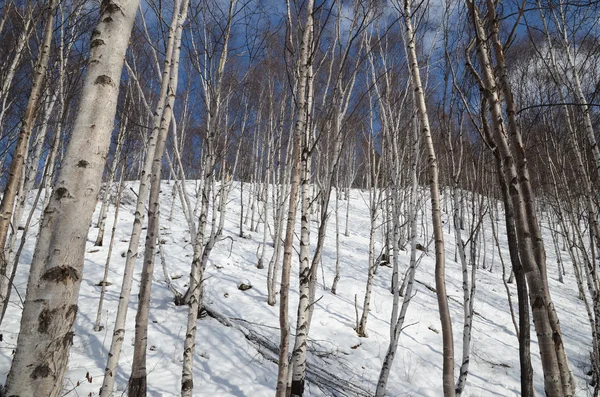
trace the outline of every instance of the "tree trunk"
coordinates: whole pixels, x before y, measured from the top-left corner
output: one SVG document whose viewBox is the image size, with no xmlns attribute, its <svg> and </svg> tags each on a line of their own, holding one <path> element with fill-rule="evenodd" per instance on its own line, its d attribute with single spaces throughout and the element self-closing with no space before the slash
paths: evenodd
<svg viewBox="0 0 600 397">
<path fill-rule="evenodd" d="M 143 267 L 141 276 L 138 308 L 136 316 L 134 347 L 134 355 L 132 363 L 132 370 L 128 385 L 128 397 L 146 397 L 147 378 L 146 359 L 148 320 L 156 251 L 159 231 L 160 205 L 159 197 L 160 193 L 162 164 L 166 145 L 166 140 L 171 123 L 178 83 L 179 54 L 180 55 L 183 24 L 187 17 L 189 0 L 184 0 L 180 10 L 178 1 L 174 13 L 174 20 L 176 28 L 172 59 L 171 60 L 166 104 L 161 118 L 159 131 L 152 163 L 148 215 L 148 225 L 145 246 Z"/>
<path fill-rule="evenodd" d="M 5 391 L 7 395 L 55 397 L 61 393 L 63 378 L 67 369 L 68 351 L 73 339 L 72 327 L 78 310 L 77 302 L 82 275 L 85 244 L 107 154 L 114 122 L 120 81 L 124 58 L 139 2 L 135 0 L 122 2 L 118 4 L 108 0 L 101 7 L 100 20 L 91 39 L 91 50 L 76 120 L 56 186 L 44 215 L 32 262 L 17 348 L 8 377 Z"/>
<path fill-rule="evenodd" d="M 463 337 L 462 360 L 458 379 L 455 390 L 459 397 L 465 389 L 469 368 L 469 364 L 473 309 L 472 296 L 474 285 L 470 280 L 468 272 L 468 266 L 465 248 L 461 235 L 461 226 L 460 209 L 462 204 L 459 198 L 458 175 L 455 175 L 455 183 L 453 195 L 453 220 L 456 244 L 458 251 L 458 255 L 462 269 L 463 281 L 462 285 L 463 289 L 463 310 L 464 314 L 463 329 Z M 473 237 L 470 244 L 473 246 L 475 242 Z M 475 264 L 474 259 L 471 264 Z M 473 280 L 475 275 L 473 274 Z"/>
<path fill-rule="evenodd" d="M 406 287 L 402 304 L 398 311 L 398 307 L 401 294 L 396 281 L 393 291 L 393 305 L 390 326 L 390 340 L 385 358 L 380 372 L 376 390 L 376 397 L 384 397 L 386 392 L 387 383 L 396 353 L 400 335 L 401 334 L 408 307 L 413 296 L 412 291 L 414 284 L 416 269 L 416 263 L 417 219 L 418 211 L 417 207 L 418 181 L 419 147 L 419 134 L 416 116 L 415 114 L 412 119 L 412 158 L 410 170 L 411 174 L 411 181 L 410 200 L 408 212 L 410 227 L 410 259 L 408 272 L 406 278 Z M 394 251 L 394 272 L 398 273 L 398 253 Z"/>
<path fill-rule="evenodd" d="M 505 220 L 510 258 L 517 285 L 519 322 L 519 330 L 518 334 L 521 384 L 521 395 L 524 397 L 535 397 L 533 386 L 533 369 L 531 364 L 530 343 L 530 321 L 529 310 L 528 289 L 526 280 L 519 256 L 513 205 L 510 196 L 508 185 L 505 180 L 502 171 L 501 159 L 496 155 L 496 165 L 504 206 Z"/>
<path fill-rule="evenodd" d="M 541 302 L 532 301 L 533 305 L 543 302 L 548 314 L 549 324 L 552 330 L 552 340 L 562 387 L 562 391 L 566 397 L 573 395 L 574 381 L 569 367 L 568 361 L 562 340 L 562 335 L 557 314 L 551 299 L 547 278 L 546 256 L 541 232 L 536 215 L 535 200 L 530 181 L 527 159 L 517 119 L 517 108 L 513 98 L 511 86 L 508 79 L 503 46 L 500 38 L 498 17 L 495 11 L 495 5 L 492 0 L 488 0 L 488 11 L 493 22 L 490 25 L 492 45 L 496 59 L 500 84 L 506 105 L 506 111 L 508 123 L 508 130 L 515 156 L 516 164 L 524 207 L 526 215 L 525 219 L 531 233 L 534 259 L 540 273 L 545 299 Z"/>
<path fill-rule="evenodd" d="M 12 160 L 5 188 L 2 199 L 0 203 L 0 278 L 6 278 L 9 262 L 5 248 L 9 229 L 13 216 L 14 206 L 20 179 L 22 178 L 29 141 L 35 119 L 37 107 L 45 77 L 51 48 L 52 36 L 54 29 L 54 12 L 58 0 L 51 0 L 48 5 L 47 10 L 47 18 L 43 41 L 40 47 L 37 61 L 35 67 L 33 80 L 30 95 L 24 115 L 21 121 L 21 129 L 18 135 L 17 143 L 12 156 Z"/>
<path fill-rule="evenodd" d="M 510 197 L 515 214 L 515 228 L 517 235 L 520 260 L 527 278 L 535 327 L 538 337 L 540 352 L 544 374 L 545 389 L 549 397 L 565 396 L 555 346 L 552 327 L 549 316 L 548 305 L 551 305 L 544 280 L 545 274 L 536 262 L 529 222 L 527 218 L 536 215 L 527 212 L 521 190 L 515 160 L 507 139 L 503 113 L 496 88 L 496 80 L 491 62 L 489 58 L 489 48 L 487 44 L 482 38 L 487 37 L 480 18 L 478 8 L 471 2 L 467 0 L 477 39 L 477 51 L 482 70 L 482 82 L 492 121 L 493 137 L 491 133 L 487 140 L 494 141 L 502 161 L 502 172 L 509 186 Z M 514 122 L 510 128 L 516 128 Z M 521 144 L 520 150 L 524 149 Z"/>
<path fill-rule="evenodd" d="M 306 4 L 306 20 L 300 45 L 299 56 L 296 67 L 296 77 L 297 81 L 296 102 L 297 106 L 294 136 L 294 144 L 293 167 L 285 238 L 280 291 L 280 309 L 279 313 L 280 331 L 280 346 L 276 392 L 276 397 L 285 397 L 287 393 L 289 337 L 290 329 L 288 314 L 289 289 L 291 265 L 293 251 L 294 233 L 299 188 L 301 177 L 303 150 L 303 137 L 306 133 L 309 125 L 309 102 L 307 96 L 309 89 L 309 78 L 312 65 L 312 48 L 314 21 L 313 12 L 314 0 L 309 0 Z M 291 41 L 292 24 L 289 0 L 287 1 L 289 40 L 290 49 L 293 48 Z M 303 395 L 303 383 L 294 383 L 291 392 L 295 395 Z"/>
<path fill-rule="evenodd" d="M 274 251 L 268 266 L 267 284 L 268 294 L 268 304 L 272 306 L 276 305 L 276 298 L 279 264 L 279 259 L 281 254 L 283 242 L 282 236 L 284 220 L 284 209 L 286 201 L 288 187 L 293 165 L 291 161 L 294 159 L 292 151 L 294 139 L 287 139 L 286 152 L 286 157 L 287 161 L 285 162 L 284 169 L 279 172 L 278 179 L 275 175 L 273 179 L 278 181 L 277 185 L 273 187 L 277 192 L 275 214 L 274 220 L 275 226 L 275 232 L 273 237 Z M 283 148 L 280 144 L 279 153 L 279 158 L 281 162 Z"/>
<path fill-rule="evenodd" d="M 5 113 L 10 105 L 7 106 L 7 102 L 9 97 L 9 92 L 18 67 L 24 52 L 25 45 L 27 44 L 28 39 L 32 32 L 31 25 L 33 21 L 32 11 L 31 7 L 27 7 L 27 9 L 23 28 L 17 40 L 17 44 L 15 48 L 15 52 L 7 73 L 2 82 L 2 86 L 0 88 L 0 132 L 2 128 Z"/>
<path fill-rule="evenodd" d="M 159 136 L 160 127 L 168 91 L 175 40 L 175 29 L 178 13 L 174 12 L 169 33 L 162 75 L 160 94 L 158 100 L 152 122 L 152 131 L 148 140 L 146 155 L 141 172 L 134 220 L 125 263 L 123 279 L 121 287 L 120 296 L 111 343 L 104 375 L 103 385 L 100 390 L 100 397 L 108 397 L 113 396 L 115 377 L 125 333 L 125 326 L 133 281 L 133 274 L 137 257 L 145 211 L 145 204 L 148 193 L 148 184 L 150 180 L 155 150 Z M 180 2 L 177 0 L 175 10 L 179 9 Z"/>
<path fill-rule="evenodd" d="M 206 239 L 207 220 L 212 191 L 215 183 L 214 176 L 217 155 L 215 147 L 220 119 L 222 112 L 223 79 L 229 54 L 228 47 L 236 4 L 238 0 L 229 0 L 227 24 L 223 33 L 223 45 L 211 86 L 205 85 L 205 94 L 208 98 L 207 121 L 207 127 L 205 143 L 206 149 L 203 170 L 204 175 L 201 198 L 201 207 L 196 238 L 194 245 L 189 287 L 184 299 L 189 305 L 188 310 L 186 334 L 184 345 L 181 386 L 181 397 L 191 397 L 194 385 L 193 367 L 196 339 L 196 325 L 199 311 L 202 305 L 202 284 L 205 267 L 217 238 L 221 232 L 215 225 L 217 208 L 215 196 L 212 197 L 213 207 L 213 221 L 208 239 Z M 206 83 L 211 76 L 207 74 L 204 78 Z M 222 196 L 222 202 L 226 199 Z M 221 220 L 225 221 L 222 215 Z"/>
<path fill-rule="evenodd" d="M 442 329 L 443 351 L 443 389 L 445 397 L 454 397 L 455 393 L 454 370 L 454 344 L 452 332 L 452 324 L 448 304 L 445 281 L 445 254 L 444 250 L 443 225 L 441 220 L 440 197 L 438 177 L 438 165 L 432 139 L 424 92 L 421 80 L 416 48 L 416 36 L 412 24 L 411 2 L 407 0 L 404 4 L 404 20 L 406 25 L 408 53 L 411 75 L 419 117 L 420 125 L 427 150 L 427 157 L 433 227 L 435 243 L 435 280 L 439 312 Z"/>
<path fill-rule="evenodd" d="M 313 92 L 313 73 L 311 64 L 307 77 L 307 103 L 308 121 L 304 132 L 301 161 L 301 222 L 299 268 L 299 300 L 297 314 L 296 334 L 292 358 L 292 373 L 291 396 L 303 397 L 306 373 L 306 360 L 309 325 L 309 314 L 311 301 L 310 296 L 310 236 L 312 201 L 310 193 L 312 156 L 311 151 L 312 142 L 311 135 L 311 119 L 310 114 L 312 110 Z"/>
<path fill-rule="evenodd" d="M 339 178 L 336 178 L 335 195 L 336 195 L 335 202 L 335 220 L 336 238 L 335 242 L 336 248 L 335 273 L 331 288 L 331 292 L 334 294 L 337 294 L 337 286 L 339 282 L 341 277 L 340 260 L 340 230 L 339 207 L 340 196 L 339 183 L 338 185 Z"/>
<path fill-rule="evenodd" d="M 96 318 L 94 326 L 94 331 L 99 332 L 105 328 L 101 324 L 102 311 L 106 289 L 108 285 L 108 277 L 115 236 L 118 223 L 118 218 L 122 191 L 124 184 L 124 165 L 121 169 L 119 183 L 117 187 L 116 198 L 115 211 L 108 250 L 104 271 L 103 279 L 100 283 L 101 289 Z"/>
</svg>

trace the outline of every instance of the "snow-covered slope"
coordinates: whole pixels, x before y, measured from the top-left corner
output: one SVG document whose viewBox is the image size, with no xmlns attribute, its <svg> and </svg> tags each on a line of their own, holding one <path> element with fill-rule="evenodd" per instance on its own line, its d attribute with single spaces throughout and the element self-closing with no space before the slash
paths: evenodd
<svg viewBox="0 0 600 397">
<path fill-rule="evenodd" d="M 275 361 L 279 337 L 278 308 L 267 305 L 266 270 L 257 269 L 256 249 L 262 242 L 262 223 L 257 232 L 248 232 L 249 238 L 239 238 L 240 192 L 237 185 L 230 196 L 223 240 L 217 244 L 207 268 L 205 301 L 218 318 L 208 316 L 199 320 L 196 346 L 194 394 L 200 396 L 273 396 L 277 372 Z M 316 306 L 309 339 L 308 395 L 373 396 L 381 364 L 388 345 L 392 296 L 389 291 L 391 268 L 380 267 L 376 276 L 368 325 L 368 338 L 359 338 L 355 331 L 355 298 L 361 311 L 367 274 L 369 230 L 368 193 L 352 189 L 350 196 L 350 236 L 341 236 L 342 277 L 335 296 L 330 291 L 335 265 L 335 228 L 332 216 L 319 279 Z M 102 332 L 93 332 L 100 290 L 96 284 L 102 280 L 115 207 L 110 208 L 104 247 L 93 247 L 98 229 L 91 227 L 86 250 L 85 267 L 68 373 L 64 387 L 66 396 L 96 396 L 99 390 L 113 327 L 129 236 L 133 219 L 134 204 L 130 198 L 121 209 L 110 267 L 108 289 L 102 317 Z M 470 372 L 464 396 L 519 396 L 519 373 L 518 344 L 502 279 L 501 263 L 493 241 L 488 217 L 484 221 L 485 251 L 488 270 L 478 269 Z M 424 252 L 417 271 L 417 283 L 388 385 L 389 396 L 441 396 L 441 336 L 433 278 L 434 257 Z M 148 342 L 149 396 L 178 396 L 187 307 L 174 305 L 172 294 L 166 287 L 158 255 L 154 278 Z M 583 303 L 577 299 L 577 286 L 565 252 L 566 273 L 564 285 L 558 282 L 550 236 L 546 234 L 550 287 L 563 330 L 565 345 L 578 386 L 578 395 L 585 395 L 585 368 L 591 341 Z M 173 221 L 168 221 L 172 185 L 164 181 L 161 202 L 162 208 L 161 229 L 169 274 L 182 293 L 188 278 L 192 248 L 180 204 L 176 201 Z M 28 269 L 35 243 L 33 235 L 27 243 L 15 283 L 16 290 L 1 329 L 0 382 L 4 381 L 16 343 Z M 462 273 L 454 258 L 454 234 L 446 234 L 448 292 L 454 328 L 456 362 L 460 363 L 462 336 Z M 131 367 L 134 322 L 141 263 L 139 258 L 118 375 L 116 396 L 124 394 Z M 535 388 L 543 396 L 541 366 L 535 333 L 532 327 L 532 346 Z M 297 263 L 294 257 L 290 317 L 295 318 L 297 301 Z M 505 263 L 510 261 L 502 227 L 500 242 Z M 401 252 L 401 272 L 407 268 L 409 252 Z M 249 283 L 254 287 L 246 291 L 237 289 L 240 282 Z M 127 183 L 126 192 L 137 191 L 137 183 Z M 510 290 L 516 311 L 516 287 L 512 284 Z M 420 243 L 427 245 L 429 238 L 421 236 Z M 273 249 L 268 245 L 266 258 L 270 258 Z M 444 233 L 453 233 L 446 224 Z M 317 224 L 313 223 L 314 241 Z"/>
</svg>

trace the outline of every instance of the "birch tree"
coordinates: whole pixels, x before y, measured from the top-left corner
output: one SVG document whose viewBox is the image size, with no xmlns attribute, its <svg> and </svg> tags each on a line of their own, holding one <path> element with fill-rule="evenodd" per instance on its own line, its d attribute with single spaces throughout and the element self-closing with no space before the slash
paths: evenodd
<svg viewBox="0 0 600 397">
<path fill-rule="evenodd" d="M 174 32 L 174 43 L 172 56 L 170 64 L 164 66 L 170 68 L 166 103 L 160 121 L 157 141 L 153 154 L 149 153 L 153 158 L 151 170 L 150 189 L 148 215 L 148 225 L 145 246 L 138 307 L 136 318 L 134 346 L 134 354 L 131 374 L 128 385 L 128 393 L 129 397 L 146 396 L 147 380 L 146 357 L 148 325 L 148 319 L 152 286 L 152 282 L 159 230 L 160 205 L 159 198 L 163 158 L 166 146 L 167 134 L 171 124 L 177 90 L 179 73 L 179 60 L 183 25 L 187 17 L 189 0 L 184 0 L 182 5 L 176 0 L 173 12 Z"/>
<path fill-rule="evenodd" d="M 201 195 L 198 199 L 201 203 L 196 238 L 194 242 L 189 287 L 184 299 L 188 304 L 186 335 L 184 342 L 184 346 L 181 385 L 181 397 L 191 397 L 194 386 L 193 365 L 196 340 L 196 329 L 199 310 L 202 304 L 202 279 L 207 262 L 221 232 L 222 228 L 222 223 L 217 227 L 214 220 L 207 234 L 209 204 L 215 183 L 214 176 L 217 155 L 216 148 L 220 116 L 225 113 L 223 104 L 226 94 L 224 87 L 224 79 L 226 63 L 229 57 L 229 44 L 236 11 L 237 0 L 230 0 L 228 5 L 222 39 L 222 47 L 220 53 L 210 51 L 210 61 L 204 63 L 201 74 L 203 91 L 206 98 L 207 113 L 206 126 L 206 138 L 204 142 L 203 181 Z M 205 37 L 205 45 L 218 45 Z M 213 196 L 213 220 L 216 213 L 215 201 Z M 196 61 L 200 67 L 200 58 L 196 53 Z"/>
<path fill-rule="evenodd" d="M 121 202 L 121 198 L 124 185 L 124 166 L 121 166 L 120 176 L 115 197 L 115 211 L 111 233 L 105 265 L 103 279 L 99 283 L 101 289 L 97 312 L 94 327 L 94 331 L 99 332 L 105 328 L 101 325 L 102 317 L 102 313 L 106 288 L 109 285 L 108 278 L 112 253 L 114 244 L 115 236 L 118 224 L 118 219 Z"/>
<path fill-rule="evenodd" d="M 503 46 L 499 38 L 499 28 L 494 4 L 489 3 L 490 32 L 486 32 L 477 6 L 470 0 L 467 4 L 474 28 L 477 53 L 482 73 L 479 83 L 484 90 L 490 114 L 494 141 L 503 160 L 503 172 L 508 183 L 512 202 L 515 212 L 516 228 L 519 245 L 519 253 L 528 283 L 535 328 L 538 335 L 539 345 L 543 368 L 545 389 L 548 396 L 571 396 L 573 392 L 571 376 L 561 338 L 560 328 L 555 310 L 550 297 L 547 282 L 545 254 L 535 210 L 526 157 L 520 131 L 516 117 L 516 109 L 510 84 L 507 77 Z M 491 45 L 498 64 L 498 78 L 495 74 L 489 56 L 491 49 Z M 508 123 L 505 124 L 500 98 L 500 92 L 506 103 Z M 500 88 L 496 89 L 496 80 L 500 81 Z M 490 37 L 491 43 L 486 42 L 486 37 Z M 509 145 L 509 135 L 512 149 Z"/>
<path fill-rule="evenodd" d="M 117 171 L 124 139 L 126 132 L 126 122 L 122 122 L 117 138 L 117 145 L 115 151 L 113 160 L 109 170 L 108 178 L 106 183 L 106 187 L 102 198 L 102 202 L 97 224 L 98 229 L 98 233 L 94 246 L 102 246 L 104 237 L 107 213 L 111 198 L 111 188 Z M 127 109 L 127 103 L 124 108 Z"/>
<path fill-rule="evenodd" d="M 108 397 L 113 394 L 115 378 L 125 333 L 125 326 L 133 281 L 133 276 L 143 224 L 146 202 L 154 157 L 153 157 L 159 137 L 161 120 L 163 120 L 163 114 L 168 92 L 170 75 L 175 44 L 176 32 L 179 14 L 176 10 L 180 7 L 181 2 L 176 0 L 167 42 L 163 69 L 162 70 L 160 91 L 152 120 L 152 130 L 147 143 L 148 148 L 141 172 L 131 236 L 129 242 L 124 269 L 123 280 L 121 286 L 120 296 L 113 331 L 103 382 L 100 392 L 100 397 Z M 166 133 L 166 129 L 161 130 Z"/>
<path fill-rule="evenodd" d="M 10 105 L 9 96 L 10 89 L 20 63 L 25 52 L 25 47 L 32 32 L 31 26 L 34 25 L 33 10 L 33 5 L 29 0 L 24 11 L 22 19 L 23 25 L 18 37 L 13 57 L 8 66 L 8 70 L 5 75 L 0 88 L 0 131 L 3 131 L 3 121 Z M 11 14 L 10 3 L 4 7 L 4 17 L 2 21 L 2 25 L 3 27 L 7 17 Z M 15 6 L 13 13 L 18 9 Z"/>
<path fill-rule="evenodd" d="M 0 277 L 4 279 L 8 277 L 10 261 L 4 249 L 6 245 L 9 228 L 12 221 L 15 202 L 20 181 L 22 177 L 30 137 L 34 124 L 36 110 L 41 94 L 50 55 L 50 50 L 54 28 L 54 18 L 55 10 L 58 0 L 51 0 L 47 8 L 47 16 L 43 40 L 37 58 L 31 90 L 25 112 L 21 122 L 21 127 L 13 154 L 7 182 L 0 204 Z M 4 295 L 1 299 L 6 299 Z"/>
<path fill-rule="evenodd" d="M 367 149 L 366 147 L 368 163 L 367 188 L 369 196 L 369 217 L 370 223 L 368 253 L 368 270 L 362 314 L 357 322 L 356 332 L 359 337 L 367 337 L 367 324 L 373 286 L 375 276 L 377 268 L 375 249 L 376 237 L 376 231 L 381 225 L 377 223 L 380 216 L 384 188 L 380 186 L 381 179 L 381 168 L 384 161 L 382 157 L 376 152 L 375 147 L 374 117 L 372 114 L 369 129 L 366 133 Z M 373 114 L 374 107 L 371 99 L 371 113 Z"/>
<path fill-rule="evenodd" d="M 454 344 L 452 332 L 452 324 L 448 304 L 445 281 L 445 262 L 444 241 L 441 216 L 438 164 L 432 138 L 424 91 L 421 80 L 416 45 L 416 36 L 412 22 L 412 5 L 410 0 L 404 0 L 403 17 L 406 29 L 407 52 L 415 98 L 423 140 L 427 150 L 427 158 L 433 228 L 435 244 L 435 280 L 439 314 L 442 327 L 443 357 L 443 391 L 445 397 L 453 397 L 455 393 L 454 372 Z"/>
<path fill-rule="evenodd" d="M 292 56 L 297 55 L 294 68 L 294 78 L 297 83 L 295 95 L 296 102 L 293 156 L 293 166 L 291 179 L 289 205 L 283 255 L 282 273 L 280 291 L 280 308 L 279 312 L 280 332 L 280 345 L 276 397 L 285 397 L 288 392 L 287 382 L 289 367 L 288 359 L 290 327 L 288 313 L 289 290 L 295 223 L 301 177 L 303 149 L 303 143 L 309 127 L 309 114 L 310 110 L 308 96 L 312 63 L 312 48 L 314 25 L 314 0 L 308 0 L 303 13 L 305 17 L 299 48 L 294 48 L 292 32 L 295 26 L 292 19 L 290 1 L 286 0 L 287 12 L 288 34 L 287 38 L 288 50 L 292 52 Z M 291 396 L 301 396 L 304 391 L 304 379 L 292 379 Z"/>
<path fill-rule="evenodd" d="M 73 337 L 72 328 L 78 310 L 77 301 L 82 275 L 84 248 L 108 149 L 114 121 L 123 61 L 139 2 L 133 0 L 118 4 L 109 0 L 102 4 L 99 22 L 91 39 L 88 66 L 74 128 L 50 203 L 45 211 L 32 262 L 17 347 L 5 388 L 6 395 L 38 395 L 55 397 L 61 393 L 63 377 L 67 368 L 68 352 Z"/>
<path fill-rule="evenodd" d="M 379 376 L 375 396 L 382 397 L 386 394 L 387 383 L 395 357 L 399 340 L 403 327 L 409 305 L 413 297 L 413 290 L 415 279 L 417 260 L 417 251 L 416 246 L 417 242 L 418 196 L 418 172 L 420 135 L 416 110 L 414 110 L 410 128 L 412 133 L 411 140 L 411 159 L 410 172 L 411 176 L 410 193 L 410 200 L 408 208 L 408 215 L 410 227 L 410 259 L 408 271 L 406 277 L 406 287 L 403 294 L 404 298 L 401 305 L 399 305 L 400 297 L 400 287 L 398 282 L 394 283 L 393 294 L 393 305 L 390 323 L 390 341 L 388 347 Z M 395 231 L 393 257 L 394 274 L 398 273 L 397 233 Z M 397 211 L 393 216 L 398 217 Z M 415 100 L 413 93 L 413 101 Z M 395 225 L 395 229 L 399 226 Z"/>
<path fill-rule="evenodd" d="M 342 32 L 343 8 L 342 2 L 337 2 L 337 14 L 335 29 L 335 34 L 331 48 L 329 71 L 327 77 L 327 84 L 322 98 L 321 107 L 326 108 L 329 102 L 330 110 L 326 116 L 326 130 L 315 136 L 314 151 L 318 140 L 324 144 L 326 153 L 324 157 L 324 176 L 318 184 L 320 188 L 319 194 L 315 196 L 319 205 L 319 225 L 315 247 L 310 267 L 309 290 L 309 326 L 312 316 L 316 292 L 319 263 L 321 262 L 330 215 L 330 209 L 331 193 L 335 184 L 339 170 L 342 153 L 349 129 L 347 126 L 351 100 L 355 91 L 357 76 L 360 69 L 360 63 L 363 59 L 364 32 L 370 25 L 374 18 L 374 12 L 370 3 L 359 0 L 352 3 L 352 15 L 349 22 L 349 26 Z"/>
</svg>

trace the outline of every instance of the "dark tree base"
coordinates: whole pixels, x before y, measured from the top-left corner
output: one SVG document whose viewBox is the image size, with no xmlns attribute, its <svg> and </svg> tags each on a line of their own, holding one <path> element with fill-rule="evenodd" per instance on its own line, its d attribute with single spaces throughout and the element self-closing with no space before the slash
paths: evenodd
<svg viewBox="0 0 600 397">
<path fill-rule="evenodd" d="M 140 376 L 142 377 L 130 378 L 128 389 L 128 397 L 146 397 L 147 393 L 147 380 L 146 376 Z"/>
</svg>

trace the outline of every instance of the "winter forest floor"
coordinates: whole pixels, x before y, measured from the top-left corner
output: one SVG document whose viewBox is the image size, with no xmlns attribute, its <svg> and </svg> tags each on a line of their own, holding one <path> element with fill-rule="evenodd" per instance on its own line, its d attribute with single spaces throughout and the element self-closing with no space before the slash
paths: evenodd
<svg viewBox="0 0 600 397">
<path fill-rule="evenodd" d="M 279 340 L 278 306 L 267 305 L 266 269 L 256 269 L 257 250 L 262 243 L 263 223 L 253 232 L 245 225 L 246 238 L 239 238 L 240 190 L 237 184 L 230 195 L 223 237 L 211 255 L 205 276 L 205 302 L 212 314 L 197 321 L 194 396 L 273 396 L 277 377 L 277 351 Z M 392 296 L 389 292 L 392 268 L 379 267 L 374 284 L 367 338 L 359 338 L 355 331 L 355 298 L 361 311 L 367 277 L 369 232 L 368 191 L 350 190 L 349 238 L 344 236 L 346 201 L 340 201 L 340 234 L 341 278 L 336 296 L 330 292 L 335 269 L 335 215 L 331 216 L 318 284 L 317 301 L 309 336 L 308 396 L 374 396 L 375 386 L 388 343 Z M 93 330 L 106 258 L 114 214 L 114 205 L 109 210 L 104 247 L 93 246 L 98 230 L 95 226 L 100 204 L 97 208 L 89 234 L 74 338 L 64 390 L 64 396 L 96 396 L 100 388 L 117 305 L 135 204 L 132 190 L 137 191 L 137 183 L 128 182 L 119 216 L 102 319 L 103 331 Z M 482 254 L 487 269 L 478 268 L 470 371 L 464 396 L 516 396 L 520 394 L 518 344 L 502 279 L 502 265 L 493 238 L 489 216 L 484 219 Z M 416 276 L 417 281 L 388 385 L 388 396 L 441 396 L 442 345 L 436 297 L 434 290 L 434 258 L 431 244 L 429 253 L 419 251 L 421 257 Z M 174 306 L 172 294 L 166 286 L 160 258 L 157 254 L 153 286 L 148 341 L 149 396 L 179 396 L 187 306 Z M 587 396 L 586 377 L 591 337 L 583 303 L 578 299 L 577 286 L 567 252 L 562 252 L 566 273 L 563 284 L 558 282 L 556 258 L 548 228 L 544 224 L 550 289 L 561 322 L 564 343 L 577 384 L 577 396 Z M 185 293 L 193 249 L 178 199 L 172 221 L 168 220 L 172 198 L 172 183 L 163 182 L 161 202 L 161 236 L 169 274 L 178 290 Z M 10 305 L 0 332 L 0 382 L 4 383 L 17 340 L 21 311 L 38 224 L 34 223 L 21 260 Z M 444 216 L 447 265 L 447 286 L 454 330 L 456 377 L 461 360 L 463 320 L 462 268 L 454 260 L 454 233 L 448 226 L 448 212 Z M 142 258 L 139 254 L 115 396 L 124 395 L 131 367 L 135 317 Z M 536 393 L 544 395 L 538 346 L 532 326 L 532 360 Z M 421 205 L 419 243 L 427 247 L 432 232 L 428 207 Z M 294 325 L 298 298 L 297 255 L 292 270 L 290 317 Z M 510 263 L 505 233 L 500 221 L 501 254 L 506 266 Z M 410 252 L 402 250 L 399 263 L 402 275 L 408 266 Z M 515 284 L 509 284 L 510 294 L 516 311 L 517 292 Z M 318 223 L 312 222 L 311 238 L 314 245 Z M 265 268 L 272 254 L 272 245 L 267 244 Z M 245 292 L 237 289 L 241 282 L 254 286 Z M 381 233 L 379 229 L 376 253 L 381 251 Z M 244 203 L 246 208 L 248 185 L 244 185 Z"/>
</svg>

